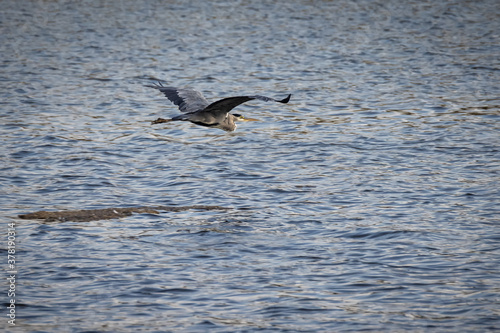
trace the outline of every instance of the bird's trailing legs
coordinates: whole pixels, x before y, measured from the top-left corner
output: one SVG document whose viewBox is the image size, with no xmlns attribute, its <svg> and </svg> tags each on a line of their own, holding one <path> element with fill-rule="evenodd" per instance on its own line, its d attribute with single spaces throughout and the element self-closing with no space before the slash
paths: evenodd
<svg viewBox="0 0 500 333">
<path fill-rule="evenodd" d="M 169 119 L 159 118 L 151 122 L 151 124 L 156 124 L 170 122 L 173 120 L 171 119 Z"/>
</svg>

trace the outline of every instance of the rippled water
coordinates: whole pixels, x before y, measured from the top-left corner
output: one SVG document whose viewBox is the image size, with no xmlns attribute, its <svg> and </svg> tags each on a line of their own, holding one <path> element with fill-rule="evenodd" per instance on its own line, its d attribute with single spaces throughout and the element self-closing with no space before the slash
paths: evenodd
<svg viewBox="0 0 500 333">
<path fill-rule="evenodd" d="M 0 17 L 0 104 L 2 221 L 17 224 L 17 328 L 21 331 L 135 331 L 209 332 L 262 331 L 317 332 L 350 331 L 491 331 L 500 329 L 499 189 L 500 157 L 500 4 L 496 1 L 405 2 L 388 1 L 222 1 L 206 2 L 164 1 L 127 2 L 3 1 Z M 195 87 L 210 100 L 229 96 L 256 93 L 278 98 L 294 94 L 289 105 L 255 102 L 238 107 L 239 112 L 262 121 L 243 123 L 232 133 L 180 123 L 150 126 L 151 119 L 176 115 L 179 111 L 155 90 L 143 86 L 159 79 L 173 85 Z M 50 223 L 16 219 L 25 212 L 138 206 L 142 205 L 218 205 L 232 208 L 228 211 L 192 211 L 143 214 L 116 220 Z M 1 252 L 7 257 L 5 236 Z M 1 297 L 9 303 L 6 290 Z"/>
</svg>

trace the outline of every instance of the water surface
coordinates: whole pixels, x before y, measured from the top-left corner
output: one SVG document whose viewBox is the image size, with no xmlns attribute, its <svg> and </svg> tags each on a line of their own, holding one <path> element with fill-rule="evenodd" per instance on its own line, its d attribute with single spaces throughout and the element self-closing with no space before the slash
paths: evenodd
<svg viewBox="0 0 500 333">
<path fill-rule="evenodd" d="M 500 7 L 497 1 L 400 2 L 346 1 L 237 2 L 131 1 L 109 2 L 3 1 L 0 17 L 0 105 L 2 221 L 16 223 L 18 269 L 16 326 L 19 331 L 249 332 L 260 331 L 318 332 L 349 331 L 481 332 L 499 330 L 500 252 L 499 248 L 500 98 Z M 236 95 L 259 94 L 279 98 L 294 94 L 289 105 L 253 102 L 237 108 L 238 112 L 261 121 L 242 123 L 233 134 L 183 123 L 150 126 L 150 120 L 177 115 L 178 110 L 156 91 L 143 86 L 159 79 L 171 85 L 196 87 L 210 100 Z M 232 208 L 227 211 L 190 211 L 141 214 L 114 220 L 52 223 L 18 220 L 16 215 L 41 210 L 66 210 L 159 205 L 214 205 Z"/>
</svg>

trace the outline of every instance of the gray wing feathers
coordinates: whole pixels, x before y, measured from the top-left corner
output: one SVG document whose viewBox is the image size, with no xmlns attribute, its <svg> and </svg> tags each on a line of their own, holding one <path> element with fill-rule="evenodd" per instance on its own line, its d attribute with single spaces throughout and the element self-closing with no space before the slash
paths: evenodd
<svg viewBox="0 0 500 333">
<path fill-rule="evenodd" d="M 220 113 L 227 113 L 237 106 L 253 99 L 255 99 L 248 96 L 240 96 L 236 97 L 233 97 L 225 98 L 221 100 L 215 102 L 206 107 L 205 111 L 209 112 Z"/>
<path fill-rule="evenodd" d="M 264 101 L 272 101 L 282 103 L 287 103 L 290 99 L 291 95 L 288 95 L 285 99 L 279 100 L 274 99 L 266 96 L 255 95 L 253 96 L 243 96 L 231 97 L 220 100 L 215 102 L 211 104 L 206 107 L 205 111 L 210 112 L 217 112 L 226 113 L 230 111 L 237 106 L 251 100 L 256 99 Z"/>
<path fill-rule="evenodd" d="M 291 97 L 291 95 L 290 93 L 287 97 L 281 100 L 277 100 L 269 97 L 257 95 L 253 96 L 249 96 L 249 98 L 262 100 L 265 101 L 272 101 L 286 104 L 287 103 L 288 103 Z"/>
<path fill-rule="evenodd" d="M 165 87 L 160 83 L 156 84 L 146 86 L 157 89 L 163 93 L 171 102 L 178 106 L 180 111 L 186 113 L 194 112 L 205 109 L 209 104 L 208 102 L 201 93 L 195 90 L 189 88 L 185 88 Z"/>
</svg>

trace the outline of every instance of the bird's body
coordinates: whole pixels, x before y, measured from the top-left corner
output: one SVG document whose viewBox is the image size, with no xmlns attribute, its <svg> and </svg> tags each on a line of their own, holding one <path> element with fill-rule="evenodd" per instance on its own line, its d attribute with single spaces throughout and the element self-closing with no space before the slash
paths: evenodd
<svg viewBox="0 0 500 333">
<path fill-rule="evenodd" d="M 157 89 L 163 93 L 170 101 L 179 107 L 179 110 L 184 113 L 169 119 L 159 118 L 151 123 L 155 124 L 173 121 L 188 121 L 201 126 L 218 128 L 227 131 L 234 131 L 236 128 L 235 120 L 254 120 L 256 119 L 246 118 L 238 114 L 233 114 L 229 113 L 232 109 L 241 104 L 254 99 L 284 103 L 288 103 L 292 95 L 288 95 L 285 99 L 279 100 L 263 96 L 256 95 L 252 96 L 241 96 L 225 98 L 212 103 L 208 102 L 201 93 L 190 88 L 184 88 L 166 87 L 160 83 L 146 86 Z"/>
</svg>

